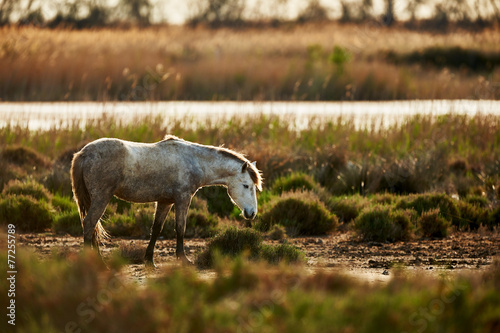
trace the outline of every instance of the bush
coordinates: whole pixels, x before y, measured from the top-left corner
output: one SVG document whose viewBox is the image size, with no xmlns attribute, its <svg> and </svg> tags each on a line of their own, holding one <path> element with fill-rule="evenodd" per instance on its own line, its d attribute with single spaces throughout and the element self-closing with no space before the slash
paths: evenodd
<svg viewBox="0 0 500 333">
<path fill-rule="evenodd" d="M 190 210 L 187 217 L 185 237 L 198 237 L 202 238 L 211 237 L 215 235 L 217 231 L 218 219 L 213 215 L 205 211 Z"/>
<path fill-rule="evenodd" d="M 491 212 L 488 221 L 488 225 L 490 229 L 492 229 L 500 225 L 500 207 L 497 207 L 496 209 Z"/>
<path fill-rule="evenodd" d="M 134 241 L 121 241 L 117 250 L 117 254 L 131 264 L 143 264 L 146 250 L 146 245 L 134 244 Z"/>
<path fill-rule="evenodd" d="M 234 225 L 219 233 L 210 240 L 205 251 L 199 254 L 196 259 L 196 264 L 202 268 L 213 267 L 215 256 L 218 254 L 224 256 L 236 257 L 247 251 L 250 258 L 255 260 L 259 259 L 263 259 L 271 263 L 277 263 L 283 261 L 290 262 L 295 262 L 302 261 L 305 256 L 299 249 L 287 244 L 283 244 L 275 246 L 262 245 L 262 237 L 260 233 L 250 228 L 237 229 Z"/>
<path fill-rule="evenodd" d="M 304 254 L 301 250 L 296 247 L 289 244 L 281 244 L 276 246 L 266 245 L 262 245 L 260 252 L 260 257 L 268 262 L 273 264 L 277 264 L 281 262 L 292 263 L 303 261 L 305 260 Z"/>
<path fill-rule="evenodd" d="M 464 229 L 466 225 L 471 230 L 477 230 L 482 224 L 487 225 L 488 223 L 488 211 L 484 207 L 466 202 L 460 201 L 458 205 L 460 212 L 460 220 L 461 218 L 460 226 Z"/>
<path fill-rule="evenodd" d="M 350 222 L 358 217 L 361 211 L 369 205 L 369 201 L 364 197 L 357 195 L 345 197 L 337 197 L 332 199 L 328 201 L 327 205 L 331 212 L 335 214 L 341 222 L 346 223 Z"/>
<path fill-rule="evenodd" d="M 214 236 L 209 242 L 205 251 L 204 251 L 196 258 L 196 264 L 200 267 L 211 267 L 213 264 L 214 256 L 216 252 L 222 255 L 236 256 L 241 254 L 245 251 L 249 251 L 250 258 L 256 258 L 260 250 L 262 239 L 260 233 L 250 228 L 238 229 L 236 227 L 232 226 Z"/>
<path fill-rule="evenodd" d="M 8 195 L 0 200 L 0 224 L 6 225 L 9 224 L 14 224 L 18 230 L 26 232 L 41 232 L 50 227 L 53 221 L 53 214 L 50 205 L 44 201 L 38 201 L 30 196 L 18 195 Z"/>
<path fill-rule="evenodd" d="M 286 232 L 284 227 L 279 225 L 274 225 L 269 232 L 269 237 L 273 240 L 280 240 L 284 238 L 285 238 L 285 236 Z"/>
<path fill-rule="evenodd" d="M 225 188 L 220 186 L 212 186 L 203 188 L 198 191 L 200 198 L 206 200 L 208 210 L 211 214 L 215 214 L 221 217 L 228 217 L 232 213 L 234 204 L 232 202 Z"/>
<path fill-rule="evenodd" d="M 45 157 L 34 150 L 28 147 L 20 146 L 10 146 L 3 149 L 0 154 L 0 158 L 5 161 L 11 164 L 24 167 L 28 167 L 31 169 L 47 168 L 46 167 L 50 166 L 50 163 Z"/>
<path fill-rule="evenodd" d="M 281 177 L 275 180 L 271 189 L 272 192 L 276 194 L 282 194 L 283 192 L 300 191 L 309 191 L 314 189 L 318 186 L 312 178 L 312 177 L 308 175 L 301 172 L 297 172 L 286 176 Z"/>
<path fill-rule="evenodd" d="M 47 202 L 49 201 L 51 195 L 47 189 L 42 185 L 33 180 L 19 181 L 21 180 L 12 180 L 4 188 L 2 193 L 5 195 L 19 195 L 30 196 L 38 200 L 43 200 Z"/>
<path fill-rule="evenodd" d="M 439 209 L 437 208 L 432 210 L 422 212 L 422 213 L 418 221 L 419 228 L 423 236 L 434 238 L 442 238 L 446 237 L 448 233 L 448 229 L 450 225 L 450 222 L 442 217 Z"/>
<path fill-rule="evenodd" d="M 308 192 L 295 192 L 282 195 L 269 203 L 270 208 L 262 214 L 260 220 L 255 226 L 258 230 L 267 232 L 273 224 L 279 224 L 287 228 L 287 233 L 299 235 L 322 235 L 334 230 L 338 226 L 338 221 L 337 217 L 329 212 L 315 194 Z"/>
<path fill-rule="evenodd" d="M 64 212 L 77 211 L 78 209 L 76 203 L 72 198 L 64 196 L 56 195 L 54 197 L 53 195 L 51 202 L 53 207 L 60 212 Z"/>
<path fill-rule="evenodd" d="M 407 240 L 411 238 L 412 235 L 413 225 L 411 221 L 413 213 L 411 210 L 397 210 L 393 211 L 389 206 L 379 205 L 378 205 L 365 209 L 354 222 L 354 227 L 358 233 L 365 241 L 379 241 L 377 242 Z"/>
<path fill-rule="evenodd" d="M 467 226 L 460 218 L 460 213 L 458 209 L 457 204 L 452 198 L 443 193 L 431 193 L 425 194 L 411 195 L 405 198 L 402 198 L 396 207 L 402 209 L 414 209 L 420 216 L 423 212 L 427 212 L 438 208 L 440 215 L 445 219 L 451 222 L 455 226 L 460 227 Z"/>
<path fill-rule="evenodd" d="M 52 224 L 52 228 L 54 232 L 64 234 L 68 234 L 72 236 L 83 236 L 83 229 L 81 223 L 80 216 L 78 211 L 66 211 L 56 217 Z"/>
<path fill-rule="evenodd" d="M 464 200 L 466 203 L 482 208 L 487 208 L 489 204 L 489 202 L 487 198 L 479 195 L 469 195 L 471 196 L 467 196 Z"/>
</svg>

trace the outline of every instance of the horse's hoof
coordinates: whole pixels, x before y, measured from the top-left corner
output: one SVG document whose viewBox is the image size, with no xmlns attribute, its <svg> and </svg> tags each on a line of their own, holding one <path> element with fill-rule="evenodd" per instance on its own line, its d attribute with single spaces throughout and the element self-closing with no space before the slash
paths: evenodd
<svg viewBox="0 0 500 333">
<path fill-rule="evenodd" d="M 194 266 L 194 263 L 184 255 L 185 256 L 178 256 L 177 259 L 180 260 L 181 260 L 182 264 L 188 266 Z"/>
<path fill-rule="evenodd" d="M 146 268 L 150 268 L 154 269 L 158 268 L 155 263 L 151 258 L 151 260 L 149 259 L 145 259 L 145 266 Z"/>
</svg>

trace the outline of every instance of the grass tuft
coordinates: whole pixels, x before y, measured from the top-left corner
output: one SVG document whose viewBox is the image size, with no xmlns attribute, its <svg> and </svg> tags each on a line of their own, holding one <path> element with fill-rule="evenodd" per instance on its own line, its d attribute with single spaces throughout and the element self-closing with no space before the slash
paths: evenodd
<svg viewBox="0 0 500 333">
<path fill-rule="evenodd" d="M 14 224 L 18 230 L 25 232 L 41 232 L 50 227 L 54 219 L 52 207 L 46 202 L 42 200 L 38 201 L 31 196 L 17 195 L 7 195 L 0 199 L 0 224 L 5 225 Z"/>
<path fill-rule="evenodd" d="M 291 235 L 323 235 L 334 230 L 338 224 L 338 220 L 336 216 L 328 211 L 324 204 L 319 199 L 316 194 L 309 192 L 294 192 L 287 193 L 271 201 L 268 205 L 269 208 L 264 212 L 255 226 L 255 228 L 266 233 L 273 225 L 278 224 L 283 226 L 287 229 L 287 233 Z"/>
</svg>

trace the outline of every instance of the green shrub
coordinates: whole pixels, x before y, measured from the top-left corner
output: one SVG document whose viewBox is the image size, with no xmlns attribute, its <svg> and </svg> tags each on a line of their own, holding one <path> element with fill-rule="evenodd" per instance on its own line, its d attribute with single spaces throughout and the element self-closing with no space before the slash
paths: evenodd
<svg viewBox="0 0 500 333">
<path fill-rule="evenodd" d="M 407 240 L 411 238 L 413 229 L 413 225 L 411 221 L 413 213 L 411 210 L 391 210 L 390 206 L 377 205 L 365 209 L 356 219 L 354 223 L 354 227 L 357 232 L 365 241 L 379 241 L 377 242 Z"/>
<path fill-rule="evenodd" d="M 223 231 L 220 232 L 213 237 L 209 242 L 205 251 L 202 252 L 196 259 L 196 264 L 200 267 L 211 267 L 213 264 L 215 254 L 218 253 L 224 256 L 236 256 L 240 255 L 245 251 L 249 251 L 250 258 L 256 258 L 259 253 L 262 240 L 260 233 L 250 228 L 239 229 L 233 226 Z"/>
<path fill-rule="evenodd" d="M 13 164 L 19 166 L 28 167 L 31 169 L 47 168 L 51 163 L 44 156 L 40 154 L 36 151 L 31 148 L 23 146 L 8 146 L 3 149 L 0 153 L 0 158 L 8 163 Z"/>
<path fill-rule="evenodd" d="M 459 227 L 468 227 L 460 218 L 460 213 L 455 200 L 443 193 L 429 193 L 427 194 L 423 194 L 411 195 L 401 199 L 395 207 L 402 209 L 413 209 L 420 215 L 424 212 L 436 209 L 438 209 L 441 216 L 452 223 L 452 225 Z"/>
<path fill-rule="evenodd" d="M 19 195 L 30 196 L 38 200 L 43 200 L 48 202 L 51 196 L 50 192 L 42 185 L 33 180 L 19 181 L 21 180 L 11 180 L 5 187 L 2 193 L 5 195 Z"/>
<path fill-rule="evenodd" d="M 294 192 L 285 194 L 269 203 L 270 208 L 262 214 L 260 220 L 255 226 L 258 230 L 267 232 L 272 225 L 279 224 L 287 228 L 287 233 L 299 235 L 322 235 L 334 230 L 338 226 L 338 221 L 337 217 L 329 212 L 315 194 L 310 192 Z"/>
<path fill-rule="evenodd" d="M 450 223 L 449 221 L 442 217 L 439 208 L 423 212 L 418 220 L 418 224 L 421 232 L 423 236 L 433 238 L 443 238 L 447 236 Z"/>
<path fill-rule="evenodd" d="M 362 210 L 368 206 L 370 202 L 366 198 L 359 195 L 352 195 L 354 196 L 340 197 L 336 197 L 332 199 L 327 202 L 327 206 L 331 212 L 335 214 L 341 222 L 346 223 L 350 222 L 357 218 Z"/>
<path fill-rule="evenodd" d="M 0 224 L 5 225 L 10 224 L 14 224 L 18 230 L 26 232 L 41 232 L 50 227 L 53 221 L 53 213 L 49 204 L 44 201 L 38 201 L 30 196 L 18 195 L 8 195 L 0 200 Z"/>
<path fill-rule="evenodd" d="M 218 186 L 213 186 L 209 187 L 205 187 L 201 189 L 197 192 L 200 198 L 206 201 L 208 210 L 211 214 L 215 214 L 221 217 L 228 217 L 233 211 L 233 207 L 234 205 L 228 195 L 227 191 L 224 187 Z"/>
<path fill-rule="evenodd" d="M 215 235 L 217 231 L 218 222 L 218 218 L 211 214 L 205 211 L 190 210 L 187 217 L 185 237 L 198 237 L 202 238 L 211 237 Z"/>
<path fill-rule="evenodd" d="M 291 263 L 305 261 L 305 257 L 303 252 L 295 246 L 288 244 L 275 245 L 277 246 L 265 245 L 262 246 L 260 252 L 260 257 L 270 263 L 275 264 L 282 262 Z"/>
<path fill-rule="evenodd" d="M 44 177 L 43 182 L 44 186 L 52 193 L 57 194 L 55 193 L 65 196 L 72 196 L 72 190 L 70 173 L 70 169 L 60 164 L 55 164 L 52 168 L 49 174 Z"/>
<path fill-rule="evenodd" d="M 136 242 L 132 241 L 124 241 L 120 242 L 117 250 L 117 254 L 127 262 L 131 264 L 143 264 L 146 250 L 146 245 L 141 245 Z"/>
<path fill-rule="evenodd" d="M 269 237 L 273 240 L 280 240 L 284 238 L 285 238 L 285 236 L 286 232 L 284 227 L 279 225 L 274 225 L 269 232 Z"/>
<path fill-rule="evenodd" d="M 487 198 L 479 195 L 469 195 L 463 200 L 467 203 L 481 208 L 487 208 L 489 204 L 489 202 Z"/>
<path fill-rule="evenodd" d="M 246 251 L 250 258 L 254 260 L 262 259 L 274 264 L 283 261 L 290 263 L 304 260 L 305 256 L 302 251 L 288 244 L 281 244 L 276 246 L 266 245 L 262 245 L 262 237 L 260 233 L 250 228 L 245 228 L 239 229 L 233 226 L 220 232 L 210 240 L 205 250 L 198 255 L 196 259 L 196 264 L 200 267 L 204 268 L 213 266 L 216 255 L 235 257 L 242 255 Z"/>
<path fill-rule="evenodd" d="M 308 175 L 301 172 L 297 172 L 284 176 L 283 176 L 275 180 L 272 186 L 271 191 L 276 194 L 282 194 L 283 192 L 300 191 L 308 191 L 312 190 L 318 186 L 312 178 L 312 177 Z"/>
<path fill-rule="evenodd" d="M 52 224 L 52 228 L 54 232 L 62 234 L 68 234 L 72 236 L 83 236 L 83 231 L 80 218 L 79 212 L 74 210 L 72 211 L 66 211 L 57 216 L 56 217 Z"/>
<path fill-rule="evenodd" d="M 477 230 L 482 224 L 487 225 L 488 223 L 488 213 L 487 209 L 486 209 L 481 206 L 473 204 L 467 202 L 459 201 L 458 205 L 460 212 L 460 220 L 461 218 L 460 226 L 464 229 L 466 225 L 471 230 Z"/>
<path fill-rule="evenodd" d="M 498 207 L 490 213 L 488 221 L 488 225 L 490 229 L 492 229 L 500 225 L 500 206 Z"/>
<path fill-rule="evenodd" d="M 53 207 L 60 212 L 65 212 L 76 211 L 79 209 L 78 208 L 75 201 L 71 198 L 66 196 L 61 196 L 57 194 L 52 197 L 52 198 L 51 202 Z"/>
</svg>

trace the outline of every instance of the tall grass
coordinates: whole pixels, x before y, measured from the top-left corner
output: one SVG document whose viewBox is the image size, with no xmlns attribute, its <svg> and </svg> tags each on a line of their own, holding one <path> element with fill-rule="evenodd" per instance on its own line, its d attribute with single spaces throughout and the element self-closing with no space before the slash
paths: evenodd
<svg viewBox="0 0 500 333">
<path fill-rule="evenodd" d="M 124 30 L 103 29 L 79 31 L 59 29 L 53 30 L 24 27 L 20 28 L 2 27 L 0 31 L 0 78 L 0 99 L 13 101 L 112 100 L 369 100 L 456 98 L 498 98 L 500 93 L 493 83 L 500 81 L 499 68 L 488 68 L 486 72 L 472 73 L 458 69 L 426 68 L 416 65 L 401 63 L 395 64 L 386 58 L 387 51 L 404 54 L 438 46 L 452 48 L 473 49 L 480 53 L 499 53 L 499 29 L 488 29 L 481 32 L 465 34 L 459 31 L 442 34 L 421 33 L 402 29 L 329 23 L 324 25 L 298 25 L 290 28 L 233 30 L 178 27 L 162 27 Z M 478 73 L 482 79 L 478 83 Z"/>
</svg>

